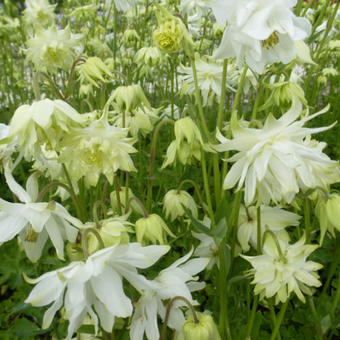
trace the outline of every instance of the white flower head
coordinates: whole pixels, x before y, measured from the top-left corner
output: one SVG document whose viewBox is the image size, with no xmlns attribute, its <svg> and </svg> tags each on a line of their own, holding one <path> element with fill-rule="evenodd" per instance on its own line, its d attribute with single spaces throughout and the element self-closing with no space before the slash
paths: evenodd
<svg viewBox="0 0 340 340">
<path fill-rule="evenodd" d="M 215 51 L 215 57 L 222 58 L 237 57 L 238 63 L 241 64 L 246 63 L 250 68 L 258 73 L 263 73 L 265 65 L 280 61 L 286 64 L 295 58 L 296 54 L 296 50 L 294 42 L 302 40 L 309 36 L 311 29 L 311 25 L 306 18 L 296 17 L 291 8 L 296 4 L 296 0 L 242 0 L 238 1 L 228 0 L 215 0 L 211 6 L 219 24 L 229 23 L 224 33 L 220 47 Z"/>
<path fill-rule="evenodd" d="M 266 238 L 263 248 L 263 255 L 255 256 L 248 256 L 240 255 L 245 259 L 250 262 L 254 269 L 250 271 L 254 274 L 253 284 L 255 284 L 255 294 L 259 294 L 261 299 L 275 297 L 275 303 L 286 302 L 293 291 L 301 301 L 305 303 L 304 293 L 312 296 L 312 290 L 308 287 L 320 287 L 321 283 L 316 271 L 322 268 L 321 264 L 311 261 L 306 260 L 309 255 L 319 246 L 317 245 L 305 245 L 305 237 L 302 237 L 299 241 L 292 245 L 287 242 L 277 239 L 278 245 L 276 243 L 271 235 L 267 234 L 269 238 Z M 279 245 L 281 249 L 281 255 L 278 246 Z"/>
<path fill-rule="evenodd" d="M 230 189 L 238 183 L 237 190 L 245 186 L 245 205 L 250 205 L 255 199 L 267 205 L 270 201 L 291 203 L 297 193 L 301 190 L 313 189 L 319 187 L 327 189 L 330 184 L 339 181 L 339 167 L 337 162 L 333 161 L 322 151 L 326 145 L 310 139 L 311 134 L 327 130 L 332 127 L 308 128 L 303 126 L 310 120 L 328 110 L 328 108 L 312 115 L 297 120 L 301 113 L 302 103 L 294 100 L 291 107 L 281 118 L 277 119 L 270 113 L 262 129 L 247 128 L 239 124 L 236 119 L 232 120 L 233 139 L 229 140 L 218 133 L 217 137 L 222 144 L 215 146 L 217 151 L 237 150 L 239 152 L 227 160 L 234 163 L 227 175 L 224 182 L 224 189 Z"/>
<path fill-rule="evenodd" d="M 131 322 L 130 335 L 131 340 L 142 340 L 144 332 L 149 340 L 155 340 L 159 339 L 159 333 L 157 321 L 157 314 L 164 320 L 166 309 L 162 300 L 168 300 L 178 296 L 186 297 L 192 304 L 198 304 L 192 299 L 191 292 L 199 290 L 204 288 L 205 282 L 197 282 L 198 278 L 194 276 L 205 268 L 209 261 L 207 258 L 189 260 L 192 254 L 192 250 L 189 253 L 176 261 L 166 269 L 162 270 L 152 283 L 156 286 L 151 289 L 144 290 L 141 297 L 137 303 L 134 315 Z M 180 301 L 176 301 L 171 309 L 168 322 L 168 326 L 173 329 L 180 330 L 185 320 L 183 313 L 180 307 L 186 305 Z"/>
<path fill-rule="evenodd" d="M 145 289 L 153 287 L 145 277 L 137 272 L 137 268 L 148 268 L 170 249 L 166 246 L 156 246 L 142 247 L 137 243 L 131 243 L 127 245 L 119 245 L 103 249 L 93 254 L 84 262 L 80 261 L 72 263 L 66 267 L 44 274 L 31 283 L 38 283 L 33 289 L 25 302 L 38 307 L 53 303 L 45 313 L 43 320 L 43 328 L 48 328 L 52 321 L 56 312 L 64 305 L 65 309 L 65 317 L 69 322 L 67 339 L 71 338 L 74 332 L 82 325 L 87 314 L 94 320 L 96 334 L 98 330 L 98 321 L 100 320 L 101 327 L 107 332 L 111 332 L 116 317 L 124 318 L 130 316 L 133 310 L 131 301 L 126 295 L 123 289 L 123 277 L 133 286 L 138 289 Z"/>
<path fill-rule="evenodd" d="M 278 206 L 274 207 L 266 206 L 261 206 L 261 239 L 263 239 L 264 232 L 268 229 L 272 231 L 276 236 L 276 237 L 289 240 L 289 236 L 285 228 L 291 226 L 297 226 L 301 217 L 294 213 L 285 210 Z M 250 248 L 249 242 L 254 249 L 257 249 L 257 210 L 255 206 L 247 207 L 241 206 L 238 223 L 239 223 L 237 237 L 243 251 L 248 251 Z"/>
<path fill-rule="evenodd" d="M 104 116 L 93 122 L 86 128 L 73 130 L 73 133 L 67 136 L 62 143 L 63 147 L 60 156 L 60 160 L 67 165 L 68 170 L 72 179 L 76 181 L 84 176 L 86 185 L 95 186 L 101 174 L 105 175 L 110 183 L 112 183 L 114 174 L 118 169 L 126 171 L 137 171 L 129 154 L 134 153 L 138 151 L 132 146 L 136 139 L 127 138 L 128 130 L 110 125 Z"/>
<path fill-rule="evenodd" d="M 63 206 L 55 202 L 35 202 L 38 195 L 38 186 L 36 173 L 29 177 L 26 184 L 27 191 L 24 190 L 14 179 L 9 168 L 5 166 L 5 174 L 6 180 L 11 190 L 19 199 L 22 203 L 13 203 L 0 199 L 0 244 L 8 241 L 19 235 L 24 247 L 27 256 L 32 262 L 36 262 L 40 257 L 44 246 L 49 236 L 56 250 L 58 258 L 64 259 L 64 239 L 74 243 L 78 232 L 77 228 L 81 228 L 82 224 L 79 220 L 71 216 Z"/>
<path fill-rule="evenodd" d="M 24 20 L 28 23 L 32 24 L 34 26 L 36 25 L 47 26 L 53 23 L 55 16 L 54 10 L 56 6 L 54 3 L 54 5 L 50 4 L 48 0 L 26 0 L 25 3 L 26 7 L 24 11 Z"/>
<path fill-rule="evenodd" d="M 27 52 L 27 59 L 33 62 L 36 70 L 47 72 L 56 73 L 58 68 L 66 70 L 70 68 L 80 48 L 80 40 L 83 36 L 80 34 L 73 35 L 68 28 L 58 30 L 55 26 L 45 29 L 39 30 L 34 37 L 26 41 L 28 47 Z"/>
</svg>

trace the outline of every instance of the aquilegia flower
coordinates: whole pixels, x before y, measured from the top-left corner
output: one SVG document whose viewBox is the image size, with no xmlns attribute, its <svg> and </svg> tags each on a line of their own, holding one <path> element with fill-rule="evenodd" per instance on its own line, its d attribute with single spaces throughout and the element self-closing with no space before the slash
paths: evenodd
<svg viewBox="0 0 340 340">
<path fill-rule="evenodd" d="M 305 260 L 313 251 L 319 247 L 318 245 L 305 245 L 305 237 L 302 237 L 299 241 L 292 245 L 279 239 L 277 245 L 272 236 L 268 233 L 263 248 L 263 255 L 255 256 L 248 256 L 240 255 L 245 259 L 250 262 L 254 269 L 249 272 L 255 275 L 252 282 L 255 286 L 254 294 L 260 295 L 260 299 L 275 297 L 275 303 L 285 302 L 293 291 L 301 301 L 306 302 L 303 293 L 308 295 L 312 295 L 312 291 L 309 287 L 317 287 L 322 286 L 316 271 L 322 268 L 321 264 L 311 261 Z M 281 249 L 278 249 L 278 245 Z"/>
<path fill-rule="evenodd" d="M 137 302 L 134 314 L 131 321 L 130 336 L 131 340 L 142 340 L 144 332 L 149 340 L 159 340 L 159 334 L 157 318 L 158 314 L 164 321 L 166 309 L 163 304 L 163 300 L 168 300 L 178 296 L 186 297 L 192 304 L 198 304 L 192 299 L 191 292 L 199 290 L 204 288 L 205 282 L 197 282 L 198 277 L 194 276 L 205 268 L 209 261 L 207 258 L 193 259 L 189 260 L 192 254 L 192 250 L 187 254 L 180 258 L 167 268 L 161 271 L 155 280 L 151 281 L 155 286 L 151 289 L 143 289 L 141 298 Z M 180 331 L 185 319 L 182 310 L 179 308 L 186 305 L 181 301 L 176 301 L 171 309 L 168 322 L 168 326 L 173 329 Z"/>
<path fill-rule="evenodd" d="M 53 302 L 44 315 L 42 328 L 49 328 L 55 314 L 64 304 L 65 310 L 65 317 L 69 322 L 67 339 L 71 338 L 73 333 L 82 325 L 87 314 L 93 319 L 97 334 L 99 319 L 102 328 L 107 332 L 111 332 L 116 317 L 127 317 L 131 315 L 133 310 L 132 302 L 125 294 L 122 280 L 123 276 L 136 289 L 154 288 L 152 284 L 142 275 L 137 272 L 137 268 L 145 269 L 152 265 L 169 250 L 169 246 L 155 246 L 143 247 L 137 243 L 131 243 L 126 245 L 119 245 L 103 249 L 90 256 L 85 262 L 81 261 L 74 262 L 63 268 L 46 273 L 35 280 L 29 280 L 37 284 L 33 289 L 25 302 L 37 307 L 48 305 Z"/>
<path fill-rule="evenodd" d="M 56 250 L 58 258 L 64 259 L 64 240 L 75 242 L 78 232 L 78 228 L 82 228 L 82 223 L 77 219 L 71 216 L 63 206 L 55 202 L 35 202 L 38 195 L 38 187 L 36 174 L 31 175 L 28 179 L 26 184 L 27 190 L 26 192 L 14 179 L 9 168 L 5 167 L 5 174 L 6 180 L 11 190 L 19 199 L 22 203 L 14 203 L 8 202 L 0 198 L 0 244 L 8 241 L 19 235 L 24 247 L 27 256 L 32 262 L 36 262 L 40 257 L 44 246 L 49 236 Z"/>
<path fill-rule="evenodd" d="M 274 207 L 266 206 L 261 206 L 261 240 L 266 229 L 268 229 L 275 233 L 276 237 L 289 240 L 289 236 L 285 228 L 291 226 L 297 226 L 301 217 L 294 213 L 285 210 L 278 206 Z M 247 207 L 241 206 L 239 215 L 237 237 L 243 251 L 248 251 L 250 248 L 249 242 L 254 249 L 257 249 L 257 210 L 255 206 Z"/>
<path fill-rule="evenodd" d="M 339 165 L 322 152 L 326 144 L 309 139 L 311 134 L 324 131 L 332 127 L 308 128 L 303 125 L 315 117 L 328 110 L 324 110 L 297 120 L 301 113 L 302 105 L 300 101 L 294 101 L 289 111 L 277 120 L 271 113 L 267 118 L 263 129 L 248 128 L 241 125 L 236 119 L 231 122 L 233 135 L 233 139 L 229 140 L 218 133 L 217 137 L 222 144 L 215 147 L 217 151 L 237 150 L 239 152 L 227 160 L 235 163 L 231 168 L 224 181 L 224 189 L 230 189 L 238 183 L 237 190 L 245 186 L 245 205 L 251 204 L 255 199 L 266 204 L 271 201 L 291 203 L 293 199 L 300 189 L 305 190 L 320 187 L 326 190 L 330 184 L 339 181 L 340 175 Z"/>
<path fill-rule="evenodd" d="M 228 26 L 222 38 L 221 44 L 215 53 L 215 57 L 222 58 L 236 57 L 239 64 L 245 63 L 253 70 L 259 73 L 263 73 L 265 65 L 280 61 L 286 64 L 295 58 L 296 54 L 296 50 L 294 42 L 307 38 L 311 31 L 311 25 L 306 18 L 296 17 L 291 8 L 296 4 L 297 0 L 241 0 L 237 1 L 231 0 L 214 0 L 212 4 L 213 11 L 219 23 L 224 25 L 227 20 Z"/>
</svg>

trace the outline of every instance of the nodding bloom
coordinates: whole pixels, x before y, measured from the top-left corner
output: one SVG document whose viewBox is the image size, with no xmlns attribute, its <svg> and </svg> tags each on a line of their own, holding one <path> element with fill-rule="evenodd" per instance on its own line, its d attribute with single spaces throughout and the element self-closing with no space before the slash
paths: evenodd
<svg viewBox="0 0 340 340">
<path fill-rule="evenodd" d="M 294 42 L 302 40 L 308 37 L 311 31 L 311 24 L 306 18 L 296 17 L 291 8 L 296 4 L 297 0 L 214 0 L 211 5 L 214 13 L 219 24 L 223 25 L 228 24 L 219 47 L 214 54 L 216 58 L 225 58 L 236 57 L 239 64 L 247 64 L 250 68 L 258 73 L 263 73 L 265 66 L 272 63 L 280 61 L 286 65 L 295 58 L 297 53 Z"/>
<path fill-rule="evenodd" d="M 245 204 L 249 205 L 256 200 L 265 204 L 272 202 L 281 202 L 291 203 L 295 196 L 300 190 L 314 189 L 320 187 L 327 191 L 329 185 L 338 181 L 340 177 L 340 172 L 338 163 L 332 160 L 322 151 L 327 144 L 311 139 L 310 135 L 327 130 L 333 126 L 314 128 L 303 127 L 307 122 L 319 115 L 326 112 L 328 108 L 309 116 L 299 119 L 302 109 L 301 101 L 293 101 L 291 108 L 277 120 L 271 113 L 267 118 L 262 129 L 249 128 L 240 124 L 236 119 L 231 119 L 233 138 L 229 140 L 218 133 L 217 137 L 222 144 L 214 147 L 219 152 L 231 150 L 239 151 L 227 160 L 234 163 L 227 175 L 224 182 L 224 189 L 233 188 L 238 182 L 237 189 L 245 188 Z"/>
</svg>

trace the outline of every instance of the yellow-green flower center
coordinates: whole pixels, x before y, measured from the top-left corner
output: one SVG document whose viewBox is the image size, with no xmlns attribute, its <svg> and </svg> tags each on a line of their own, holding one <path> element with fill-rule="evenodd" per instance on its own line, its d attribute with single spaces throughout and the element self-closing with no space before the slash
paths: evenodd
<svg viewBox="0 0 340 340">
<path fill-rule="evenodd" d="M 279 37 L 277 32 L 275 31 L 265 40 L 261 41 L 262 47 L 266 49 L 270 49 L 277 45 L 279 42 Z"/>
</svg>

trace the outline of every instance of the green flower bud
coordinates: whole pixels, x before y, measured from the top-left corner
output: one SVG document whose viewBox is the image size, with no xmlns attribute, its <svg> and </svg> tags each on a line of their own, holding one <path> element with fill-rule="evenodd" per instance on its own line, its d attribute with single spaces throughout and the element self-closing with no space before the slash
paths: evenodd
<svg viewBox="0 0 340 340">
<path fill-rule="evenodd" d="M 148 216 L 140 219 L 136 221 L 135 225 L 137 240 L 137 242 L 142 243 L 149 242 L 153 244 L 157 244 L 157 243 L 162 245 L 167 243 L 167 234 L 174 238 L 175 236 L 167 226 L 163 219 L 159 215 L 153 214 Z"/>
<path fill-rule="evenodd" d="M 128 190 L 128 194 L 129 208 L 127 212 L 128 214 L 132 211 L 138 214 L 143 215 L 144 215 L 144 213 L 142 209 L 139 205 L 135 200 L 131 200 L 129 199 L 135 196 L 130 187 Z M 112 208 L 114 211 L 118 211 L 118 204 L 117 200 L 116 191 L 114 191 L 110 193 L 110 199 Z M 123 208 L 123 211 L 125 211 L 126 192 L 126 188 L 125 187 L 121 187 L 119 193 L 120 201 Z"/>
<path fill-rule="evenodd" d="M 85 60 L 87 61 L 76 68 L 80 74 L 80 80 L 82 83 L 86 81 L 90 83 L 96 87 L 100 87 L 99 82 L 107 82 L 112 76 L 109 68 L 100 58 L 96 57 L 92 57 Z"/>
<path fill-rule="evenodd" d="M 153 39 L 156 45 L 162 52 L 167 53 L 174 53 L 179 52 L 186 42 L 193 45 L 192 40 L 184 24 L 181 19 L 171 14 L 161 6 L 157 4 L 154 5 L 160 10 L 156 14 L 159 26 L 153 33 Z"/>
<path fill-rule="evenodd" d="M 145 108 L 151 109 L 151 106 L 144 93 L 140 85 L 131 85 L 129 86 L 119 86 L 113 93 L 109 101 L 112 100 L 117 104 L 119 110 L 123 112 L 131 112 L 136 109 L 140 107 L 143 111 Z"/>
<path fill-rule="evenodd" d="M 173 221 L 179 216 L 183 216 L 185 213 L 183 206 L 190 210 L 193 216 L 197 218 L 198 213 L 196 204 L 194 200 L 190 194 L 185 191 L 181 190 L 180 191 L 176 190 L 169 190 L 164 197 L 164 208 L 167 219 L 171 215 L 171 221 Z"/>
<path fill-rule="evenodd" d="M 197 314 L 199 321 L 198 323 L 195 323 L 192 316 L 183 324 L 182 328 L 183 336 L 183 340 L 220 340 L 221 338 L 218 331 L 217 327 L 213 319 L 210 315 L 206 314 Z"/>
<path fill-rule="evenodd" d="M 84 261 L 84 257 L 81 246 L 80 245 L 76 243 L 72 243 L 68 242 L 66 246 L 66 252 L 70 261 Z"/>
<path fill-rule="evenodd" d="M 121 38 L 122 43 L 126 45 L 133 44 L 140 40 L 140 38 L 136 30 L 132 29 L 128 29 L 123 33 L 122 40 Z"/>
</svg>

